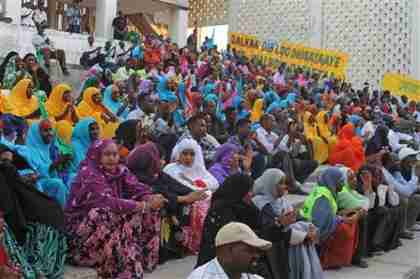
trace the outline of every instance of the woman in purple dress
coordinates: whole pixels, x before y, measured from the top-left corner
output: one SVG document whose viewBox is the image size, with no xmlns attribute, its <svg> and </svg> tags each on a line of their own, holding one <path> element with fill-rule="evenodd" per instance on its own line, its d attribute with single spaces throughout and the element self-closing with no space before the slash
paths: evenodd
<svg viewBox="0 0 420 279">
<path fill-rule="evenodd" d="M 86 158 L 81 164 L 79 172 L 72 186 L 70 197 L 65 210 L 66 228 L 69 234 L 69 257 L 72 263 L 96 268 L 100 277 L 105 278 L 143 278 L 144 269 L 152 270 L 158 262 L 160 227 L 160 220 L 158 210 L 165 204 L 166 200 L 161 194 L 153 195 L 148 186 L 139 183 L 135 176 L 124 166 L 119 163 L 118 146 L 111 140 L 95 141 L 90 148 Z"/>
</svg>

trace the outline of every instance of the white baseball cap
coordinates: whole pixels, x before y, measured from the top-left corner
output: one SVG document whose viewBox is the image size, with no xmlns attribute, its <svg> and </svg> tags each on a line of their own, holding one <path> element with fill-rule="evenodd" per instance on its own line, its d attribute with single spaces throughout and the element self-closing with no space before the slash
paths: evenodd
<svg viewBox="0 0 420 279">
<path fill-rule="evenodd" d="M 403 160 L 410 156 L 417 155 L 420 153 L 420 151 L 417 151 L 411 148 L 405 147 L 399 151 L 398 156 L 399 160 Z"/>
<path fill-rule="evenodd" d="M 239 242 L 242 242 L 253 247 L 263 250 L 268 250 L 272 247 L 272 243 L 263 239 L 259 238 L 251 228 L 245 224 L 236 222 L 231 222 L 221 228 L 216 235 L 215 244 L 216 247 L 222 246 L 228 244 Z"/>
</svg>

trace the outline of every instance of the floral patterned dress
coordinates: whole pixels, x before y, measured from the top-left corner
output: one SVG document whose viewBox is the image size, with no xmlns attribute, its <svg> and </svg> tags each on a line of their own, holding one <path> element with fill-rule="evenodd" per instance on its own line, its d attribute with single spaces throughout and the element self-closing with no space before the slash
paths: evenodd
<svg viewBox="0 0 420 279">
<path fill-rule="evenodd" d="M 87 155 L 87 159 L 82 162 L 80 171 L 73 184 L 65 213 L 66 217 L 66 229 L 69 234 L 68 238 L 70 262 L 83 266 L 96 267 L 100 278 L 122 278 L 126 279 L 137 278 L 143 278 L 144 270 L 152 271 L 159 261 L 160 222 L 158 211 L 138 212 L 136 204 L 140 201 L 147 201 L 151 193 L 148 187 L 140 183 L 129 171 L 126 167 L 120 165 L 116 173 L 110 174 L 103 169 L 99 163 L 102 150 L 112 141 L 98 141 L 93 144 Z"/>
</svg>

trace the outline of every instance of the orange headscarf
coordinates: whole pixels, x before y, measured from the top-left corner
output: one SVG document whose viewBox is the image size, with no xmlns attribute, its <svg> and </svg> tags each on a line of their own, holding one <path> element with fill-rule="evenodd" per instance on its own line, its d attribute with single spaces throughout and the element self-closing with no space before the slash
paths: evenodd
<svg viewBox="0 0 420 279">
<path fill-rule="evenodd" d="M 330 164 L 334 165 L 337 164 L 341 164 L 346 166 L 350 168 L 354 171 L 358 171 L 360 167 L 364 164 L 365 160 L 365 156 L 364 152 L 363 143 L 361 139 L 354 134 L 354 128 L 353 124 L 349 123 L 342 127 L 338 134 L 338 141 L 329 159 Z"/>
</svg>

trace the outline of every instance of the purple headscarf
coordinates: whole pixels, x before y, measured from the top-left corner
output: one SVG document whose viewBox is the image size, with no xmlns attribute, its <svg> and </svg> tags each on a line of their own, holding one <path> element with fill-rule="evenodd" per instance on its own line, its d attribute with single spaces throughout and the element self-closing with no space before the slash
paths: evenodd
<svg viewBox="0 0 420 279">
<path fill-rule="evenodd" d="M 86 158 L 81 164 L 79 172 L 72 185 L 69 199 L 66 206 L 65 213 L 67 218 L 71 218 L 74 216 L 86 216 L 92 209 L 99 208 L 106 208 L 121 214 L 133 212 L 137 207 L 137 201 L 147 200 L 151 192 L 149 187 L 138 182 L 138 181 L 123 164 L 118 166 L 118 172 L 111 174 L 105 171 L 100 163 L 103 150 L 108 146 L 115 142 L 111 140 L 100 140 L 93 143 L 89 149 Z"/>
<path fill-rule="evenodd" d="M 218 148 L 214 157 L 213 164 L 209 171 L 212 175 L 216 178 L 220 185 L 222 185 L 225 179 L 232 174 L 236 172 L 236 170 L 231 170 L 230 162 L 234 154 L 240 153 L 240 147 L 231 143 L 227 143 L 222 145 Z"/>
<path fill-rule="evenodd" d="M 149 142 L 138 146 L 129 153 L 127 160 L 127 165 L 130 170 L 135 174 L 140 181 L 149 184 L 153 183 L 159 176 L 160 171 L 161 173 L 160 158 L 160 153 L 155 143 Z"/>
</svg>

